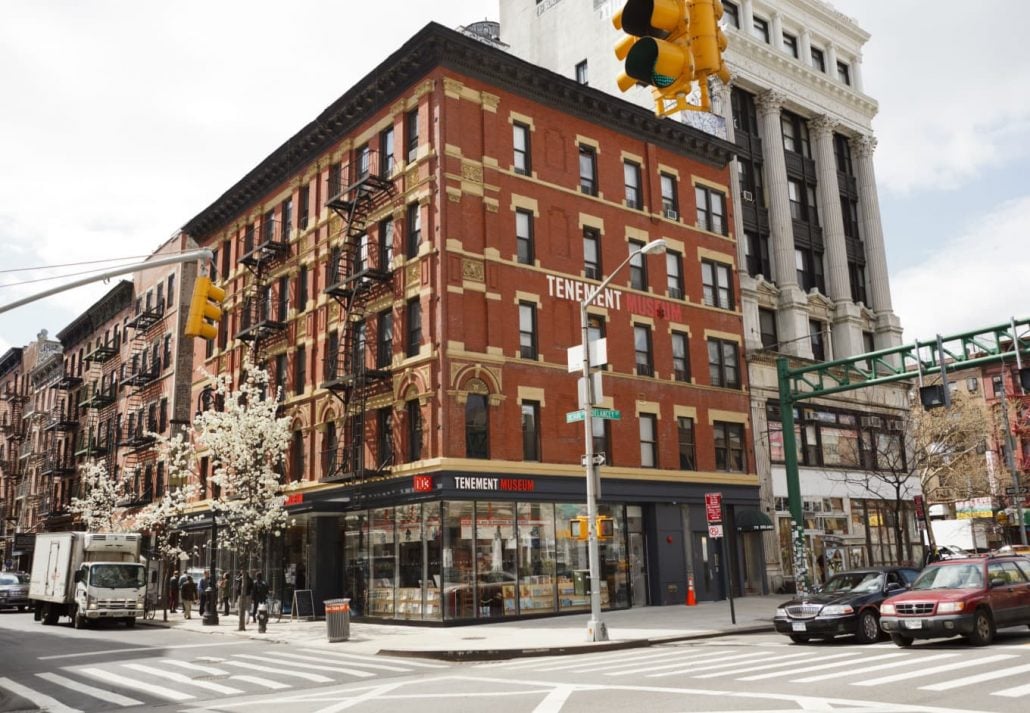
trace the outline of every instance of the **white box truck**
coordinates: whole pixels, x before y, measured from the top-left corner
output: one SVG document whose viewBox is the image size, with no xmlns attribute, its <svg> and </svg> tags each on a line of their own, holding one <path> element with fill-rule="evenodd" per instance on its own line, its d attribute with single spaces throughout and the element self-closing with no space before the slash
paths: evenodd
<svg viewBox="0 0 1030 713">
<path fill-rule="evenodd" d="M 77 629 L 99 619 L 116 619 L 131 627 L 143 613 L 147 581 L 146 567 L 140 563 L 141 537 L 138 533 L 109 533 L 57 532 L 37 534 L 30 581 L 29 598 L 34 608 L 35 618 L 46 624 L 56 624 L 60 616 L 69 616 Z"/>
</svg>

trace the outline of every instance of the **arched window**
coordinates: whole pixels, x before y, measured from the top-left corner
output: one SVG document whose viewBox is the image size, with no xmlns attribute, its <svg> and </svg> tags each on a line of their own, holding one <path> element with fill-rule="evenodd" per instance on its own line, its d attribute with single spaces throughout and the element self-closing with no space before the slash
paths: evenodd
<svg viewBox="0 0 1030 713">
<path fill-rule="evenodd" d="M 323 478 L 331 477 L 335 472 L 337 468 L 337 435 L 335 422 L 331 420 L 326 423 L 324 442 L 323 461 L 324 469 Z"/>
<path fill-rule="evenodd" d="M 466 403 L 466 457 L 471 458 L 489 458 L 488 410 L 488 400 L 485 394 L 469 394 Z"/>
<path fill-rule="evenodd" d="M 305 444 L 302 430 L 299 429 L 294 431 L 291 444 L 290 459 L 290 480 L 293 482 L 301 482 L 304 478 L 305 463 L 304 460 L 304 448 Z"/>
<path fill-rule="evenodd" d="M 422 453 L 423 426 L 421 408 L 417 397 L 411 399 L 406 402 L 406 416 L 408 456 L 407 461 L 410 462 L 421 459 Z"/>
</svg>

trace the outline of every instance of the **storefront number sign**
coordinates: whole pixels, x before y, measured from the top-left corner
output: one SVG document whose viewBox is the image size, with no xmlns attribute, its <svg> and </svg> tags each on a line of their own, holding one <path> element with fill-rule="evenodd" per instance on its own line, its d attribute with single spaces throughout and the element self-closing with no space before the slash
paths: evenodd
<svg viewBox="0 0 1030 713">
<path fill-rule="evenodd" d="M 429 475 L 415 475 L 413 478 L 413 488 L 415 492 L 429 492 L 433 490 L 433 477 Z"/>
</svg>

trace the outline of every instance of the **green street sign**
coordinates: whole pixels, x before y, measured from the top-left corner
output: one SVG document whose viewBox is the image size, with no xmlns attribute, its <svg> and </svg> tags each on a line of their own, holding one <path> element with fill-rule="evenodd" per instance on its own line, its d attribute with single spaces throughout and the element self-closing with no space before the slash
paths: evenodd
<svg viewBox="0 0 1030 713">
<path fill-rule="evenodd" d="M 585 420 L 585 411 L 581 409 L 576 411 L 567 412 L 566 417 L 566 422 L 571 423 Z"/>
<path fill-rule="evenodd" d="M 592 417 L 595 418 L 610 420 L 621 420 L 621 412 L 615 409 L 593 408 L 592 411 Z"/>
</svg>

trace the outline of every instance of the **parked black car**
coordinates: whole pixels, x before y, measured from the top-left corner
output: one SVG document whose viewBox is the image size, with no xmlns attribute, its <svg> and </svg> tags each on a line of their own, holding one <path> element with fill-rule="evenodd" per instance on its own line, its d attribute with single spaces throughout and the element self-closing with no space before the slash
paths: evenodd
<svg viewBox="0 0 1030 713">
<path fill-rule="evenodd" d="M 7 608 L 13 608 L 23 611 L 28 611 L 30 604 L 28 597 L 29 582 L 30 578 L 28 574 L 21 572 L 5 571 L 0 574 L 0 610 Z"/>
<path fill-rule="evenodd" d="M 907 567 L 875 567 L 837 573 L 816 591 L 782 604 L 776 611 L 773 622 L 777 631 L 788 636 L 796 643 L 804 643 L 812 639 L 830 639 L 842 635 L 853 635 L 859 643 L 872 643 L 880 638 L 879 608 L 882 601 L 889 596 L 907 589 L 920 573 L 918 569 Z"/>
</svg>

